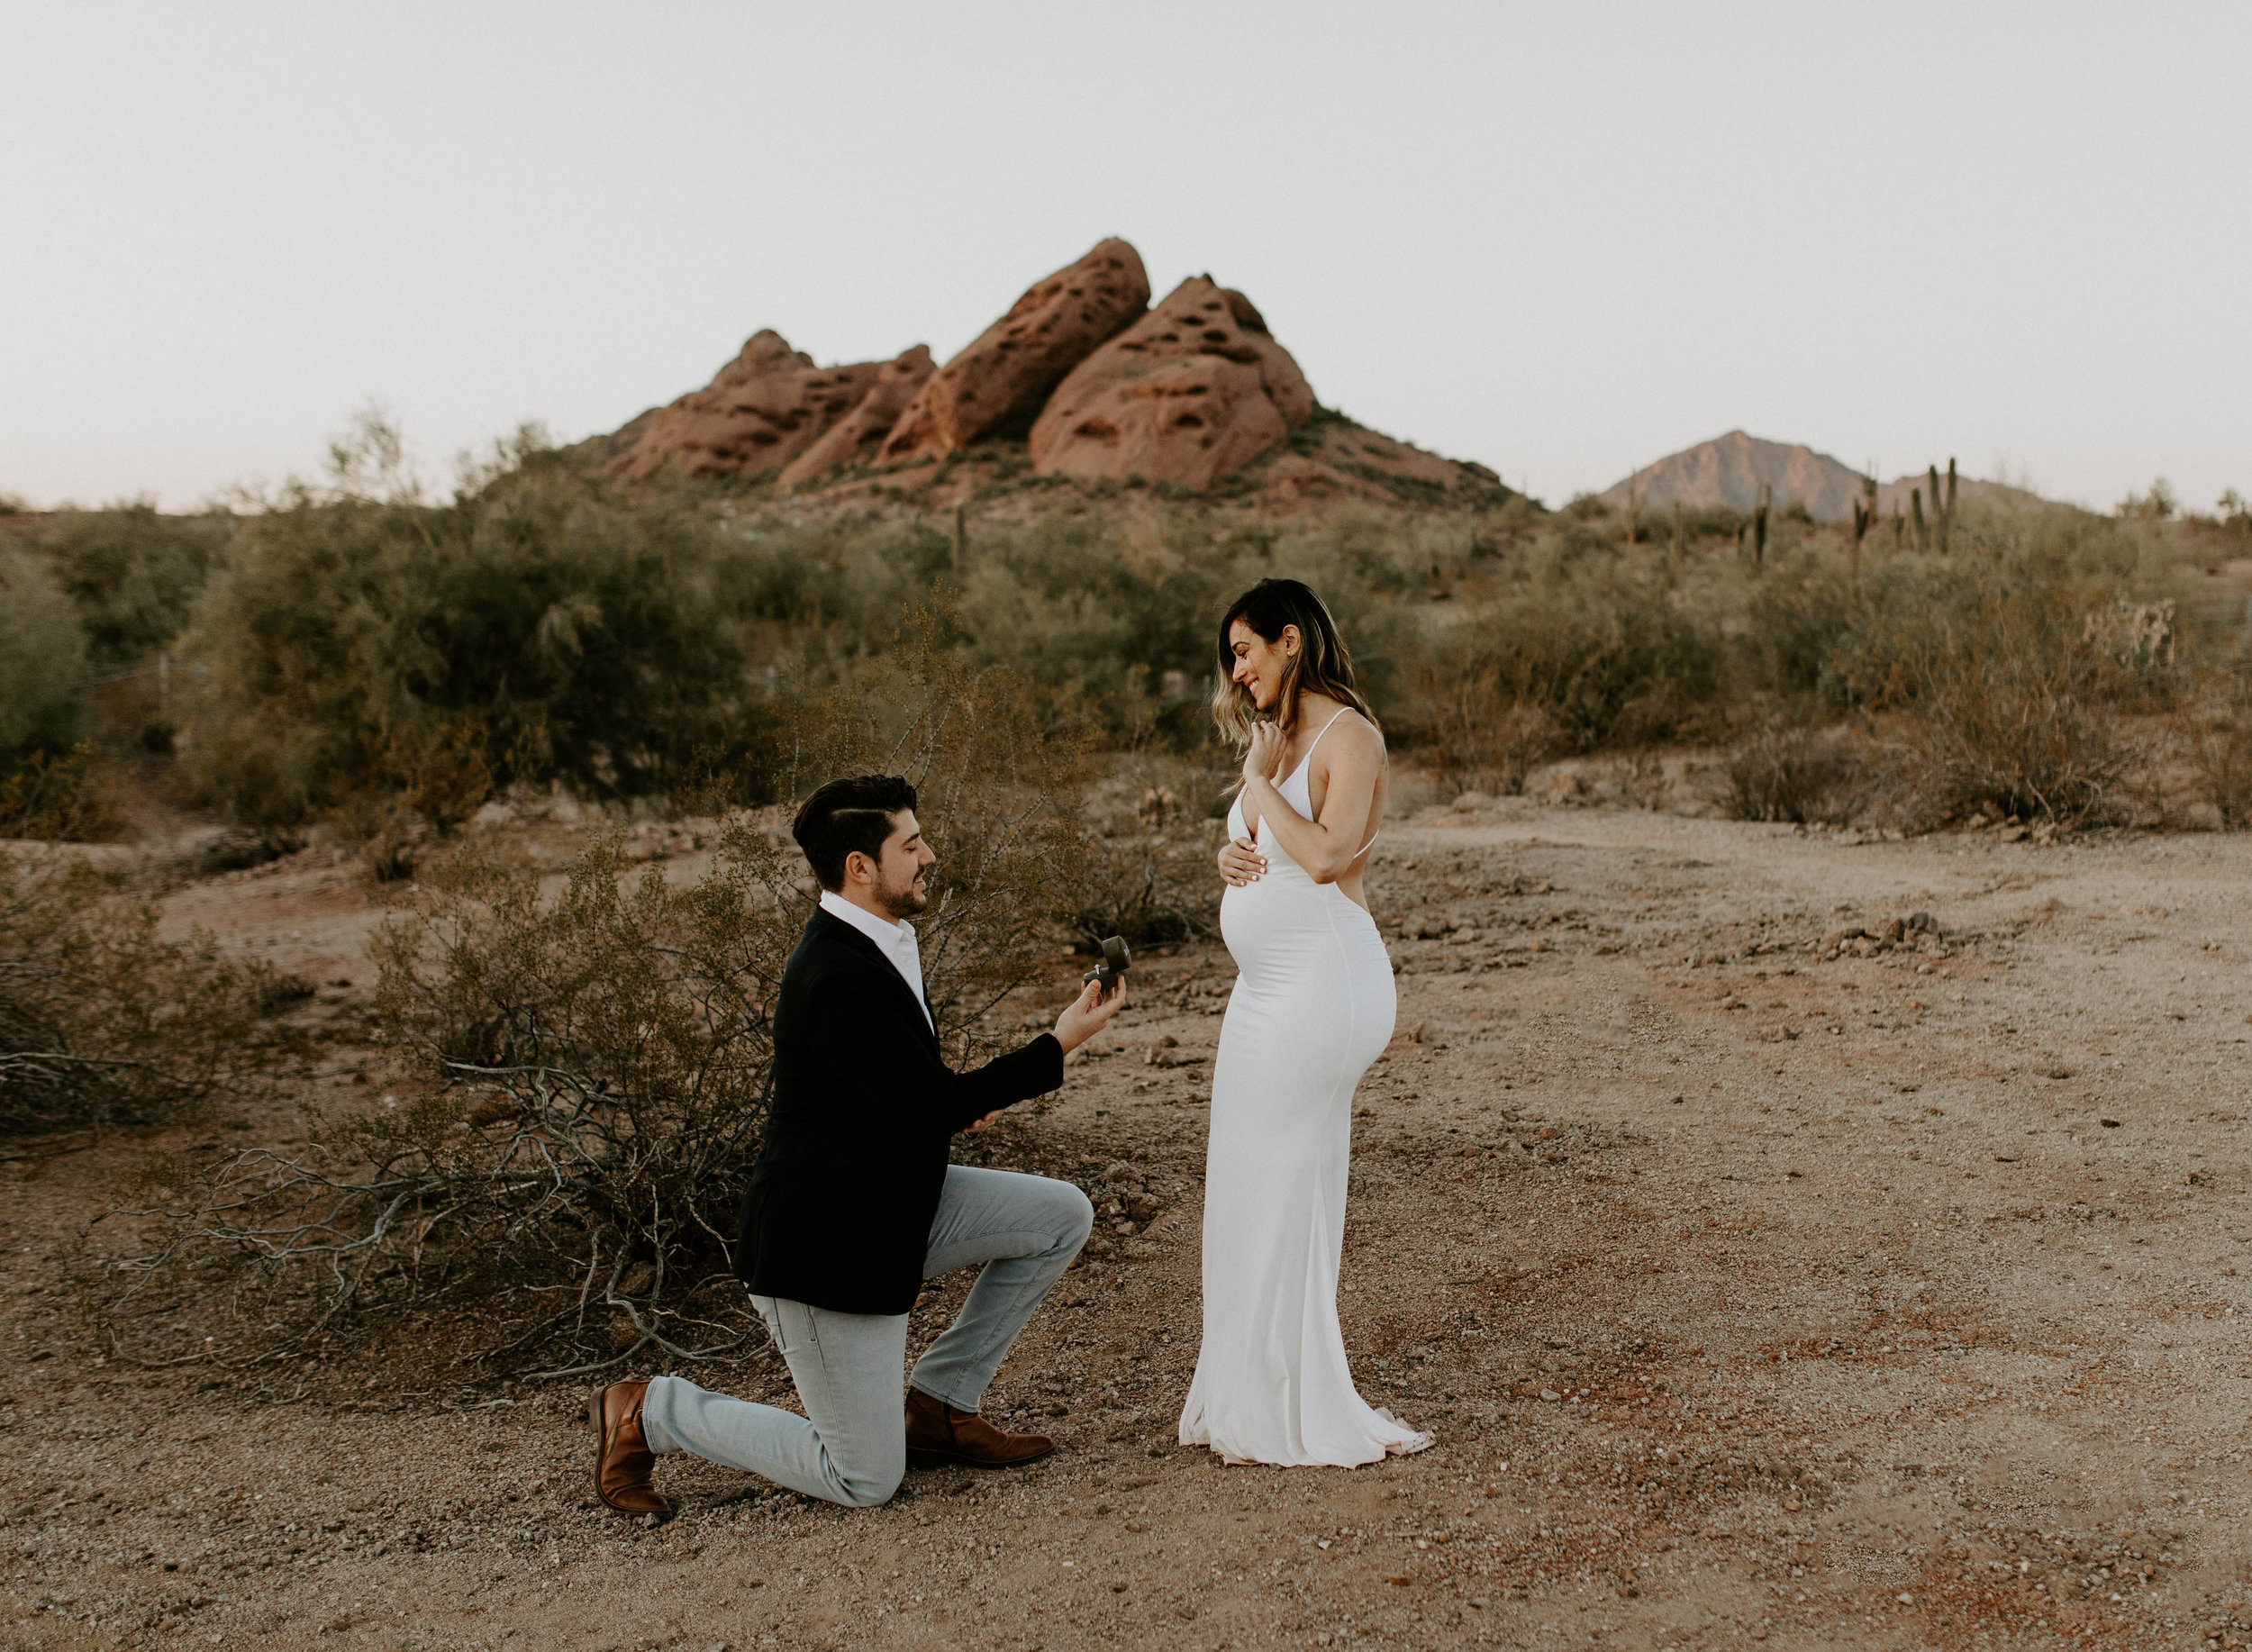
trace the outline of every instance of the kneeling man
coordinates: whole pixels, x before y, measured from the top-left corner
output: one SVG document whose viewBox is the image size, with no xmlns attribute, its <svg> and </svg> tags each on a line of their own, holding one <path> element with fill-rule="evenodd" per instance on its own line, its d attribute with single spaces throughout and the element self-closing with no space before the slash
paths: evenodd
<svg viewBox="0 0 2252 1652">
<path fill-rule="evenodd" d="M 937 858 L 920 836 L 914 789 L 903 778 L 870 776 L 824 784 L 801 808 L 792 828 L 824 892 L 786 967 L 775 1014 L 772 1109 L 764 1148 L 751 1174 L 736 1252 L 737 1270 L 790 1368 L 805 1415 L 710 1393 L 678 1376 L 613 1384 L 592 1395 L 598 1495 L 612 1508 L 631 1514 L 670 1512 L 650 1481 L 656 1455 L 683 1450 L 843 1505 L 881 1505 L 897 1490 L 909 1451 L 986 1466 L 1026 1464 L 1055 1448 L 1045 1437 L 1003 1433 L 977 1414 L 986 1385 L 1023 1324 L 1086 1240 L 1093 1213 L 1085 1195 L 1067 1182 L 949 1163 L 950 1137 L 1008 1105 L 1059 1088 L 1065 1054 L 1107 1023 L 1124 999 L 1123 983 L 1105 996 L 1091 983 L 1046 1034 L 970 1073 L 945 1066 L 923 987 L 913 917 L 927 905 L 926 876 Z M 915 1364 L 903 1410 L 900 1380 L 911 1310 L 924 1278 L 985 1263 L 960 1315 Z"/>
</svg>

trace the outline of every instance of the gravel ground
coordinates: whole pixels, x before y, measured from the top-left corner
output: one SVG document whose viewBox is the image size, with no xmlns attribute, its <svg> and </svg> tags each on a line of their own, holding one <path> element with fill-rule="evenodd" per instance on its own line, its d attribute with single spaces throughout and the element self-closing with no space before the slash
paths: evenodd
<svg viewBox="0 0 2252 1652">
<path fill-rule="evenodd" d="M 1013 1116 L 976 1154 L 1077 1177 L 1107 1210 L 1097 1240 L 1018 1345 L 989 1407 L 1058 1435 L 1064 1452 L 1015 1475 L 919 1470 L 886 1509 L 845 1512 L 682 1458 L 659 1471 L 682 1515 L 661 1528 L 627 1522 L 594 1504 L 578 1384 L 445 1383 L 370 1362 L 257 1378 L 104 1366 L 70 1310 L 79 1234 L 141 1143 L 0 1163 L 0 1638 L 11 1647 L 322 1645 L 380 1647 L 2120 1647 L 2252 1644 L 2246 1544 L 2245 1132 L 2252 841 L 2214 837 L 2003 843 L 1989 833 L 1903 842 L 1520 801 L 1388 828 L 1372 893 L 1401 966 L 1402 1030 L 1360 1096 L 1342 1312 L 1364 1391 L 1439 1438 L 1430 1452 L 1355 1471 L 1225 1468 L 1171 1439 L 1195 1345 L 1203 1103 L 1230 973 L 1223 952 L 1193 949 L 1137 963 L 1138 1000 L 1054 1098 Z M 308 1011 L 340 1029 L 323 1085 L 352 1085 L 367 915 L 353 884 L 308 859 L 198 885 L 175 910 L 332 985 Z M 768 1399 L 787 1388 L 765 1354 L 699 1377 Z M 917 1314 L 918 1341 L 960 1300 L 956 1278 Z M 248 1140 L 287 1134 L 280 1118 L 246 1120 Z"/>
</svg>

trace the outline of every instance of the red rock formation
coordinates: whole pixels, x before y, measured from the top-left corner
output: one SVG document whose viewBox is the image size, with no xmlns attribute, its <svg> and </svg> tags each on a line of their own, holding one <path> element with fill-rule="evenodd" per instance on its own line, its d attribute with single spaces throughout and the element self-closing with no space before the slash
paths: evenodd
<svg viewBox="0 0 2252 1652">
<path fill-rule="evenodd" d="M 1273 339 L 1261 313 L 1246 295 L 1235 289 L 1219 289 L 1245 340 L 1259 355 L 1263 385 L 1287 425 L 1297 426 L 1311 419 L 1317 404 L 1313 393 L 1293 357 Z"/>
<path fill-rule="evenodd" d="M 1206 275 L 1185 282 L 1140 322 L 1089 356 L 1057 389 L 1031 431 L 1031 456 L 1036 470 L 1060 472 L 1080 480 L 1144 478 L 1203 489 L 1287 438 L 1288 427 L 1312 416 L 1314 395 L 1289 354 L 1269 336 L 1258 310 L 1241 294 L 1220 287 Z"/>
<path fill-rule="evenodd" d="M 788 464 L 778 479 L 790 486 L 822 477 L 838 467 L 871 461 L 904 412 L 935 370 L 929 347 L 919 344 L 897 359 L 880 367 L 875 383 L 860 402 Z"/>
<path fill-rule="evenodd" d="M 721 369 L 711 384 L 634 422 L 642 425 L 638 439 L 604 468 L 645 478 L 672 463 L 688 476 L 752 475 L 788 465 L 876 388 L 882 371 L 897 363 L 859 363 L 822 369 L 772 330 L 762 330 L 749 339 L 737 359 Z"/>
<path fill-rule="evenodd" d="M 983 436 L 1036 413 L 1058 383 L 1087 357 L 1144 313 L 1150 294 L 1148 277 L 1137 250 L 1121 239 L 1102 241 L 1086 256 L 1028 289 L 1004 315 L 927 380 L 881 449 L 882 462 L 897 465 L 954 452 Z"/>
</svg>

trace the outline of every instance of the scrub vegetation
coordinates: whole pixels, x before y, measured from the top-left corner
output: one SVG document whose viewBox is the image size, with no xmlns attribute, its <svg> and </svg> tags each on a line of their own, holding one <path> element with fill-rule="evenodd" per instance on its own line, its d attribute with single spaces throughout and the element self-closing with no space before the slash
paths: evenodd
<svg viewBox="0 0 2252 1652">
<path fill-rule="evenodd" d="M 1673 806 L 1657 753 L 1687 747 L 1715 754 L 1687 807 L 1744 818 L 1914 831 L 2010 821 L 2048 833 L 2112 821 L 2240 828 L 2252 814 L 2244 516 L 2186 517 L 2157 490 L 2111 517 L 2003 495 L 1948 513 L 1944 535 L 1703 510 L 1656 526 L 1585 498 L 1551 513 L 1529 501 L 1269 518 L 1239 503 L 989 487 L 963 513 L 832 515 L 724 484 L 627 484 L 519 431 L 436 498 L 413 480 L 395 431 L 368 420 L 336 446 L 328 477 L 230 510 L 175 518 L 145 507 L 0 517 L 0 824 L 41 840 L 130 836 L 151 813 L 223 824 L 216 844 L 104 872 L 50 849 L 1 856 L 15 907 L 0 985 L 8 1127 L 22 1132 L 179 1120 L 295 1082 L 275 1013 L 312 989 L 156 932 L 151 897 L 172 882 L 325 843 L 347 845 L 396 911 L 378 942 L 380 1034 L 403 1062 L 393 1103 L 314 1109 L 291 1146 L 159 1152 L 113 1230 L 104 1306 L 121 1350 L 258 1360 L 364 1327 L 503 1298 L 531 1304 L 470 1338 L 479 1355 L 579 1366 L 731 1346 L 743 1326 L 723 1282 L 733 1199 L 764 1115 L 768 1005 L 811 894 L 778 822 L 817 778 L 861 767 L 903 770 L 926 785 L 924 821 L 945 861 L 923 946 L 947 1038 L 965 1056 L 1022 1033 L 996 1007 L 1058 950 L 1118 933 L 1148 949 L 1210 937 L 1212 865 L 1234 763 L 1209 735 L 1217 613 L 1258 576 L 1296 575 L 1332 604 L 1404 772 L 1396 804 L 1522 791 L 1558 759 L 1613 761 L 1642 778 L 1629 794 Z M 558 867 L 518 857 L 472 822 L 558 798 L 596 813 L 596 842 Z M 688 882 L 637 868 L 625 828 L 688 815 L 711 823 L 712 863 Z"/>
</svg>

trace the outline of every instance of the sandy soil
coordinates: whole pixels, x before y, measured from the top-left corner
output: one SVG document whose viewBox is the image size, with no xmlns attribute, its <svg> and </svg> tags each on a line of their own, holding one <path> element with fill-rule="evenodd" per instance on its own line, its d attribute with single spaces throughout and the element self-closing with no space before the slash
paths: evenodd
<svg viewBox="0 0 2252 1652">
<path fill-rule="evenodd" d="M 403 1381 L 379 1365 L 255 1377 L 104 1366 L 70 1308 L 63 1271 L 135 1143 L 2 1163 L 0 1640 L 11 1646 L 1080 1647 L 1100 1646 L 2137 1647 L 2252 1644 L 2247 1550 L 2246 1096 L 2252 840 L 2138 837 L 2046 847 L 1957 836 L 1894 844 L 1638 812 L 1516 803 L 1388 830 L 1373 894 L 1401 964 L 1402 1032 L 1360 1096 L 1342 1314 L 1365 1392 L 1439 1436 L 1430 1452 L 1357 1471 L 1224 1468 L 1170 1437 L 1195 1347 L 1203 1098 L 1230 969 L 1216 949 L 1140 961 L 1138 1003 L 1053 1101 L 1024 1110 L 976 1152 L 1074 1175 L 1119 1211 L 1014 1351 L 989 1408 L 1057 1433 L 1067 1449 L 1025 1473 L 915 1472 L 892 1506 L 849 1513 L 679 1458 L 660 1472 L 684 1511 L 662 1528 L 628 1523 L 593 1504 L 578 1384 Z M 335 867 L 290 863 L 187 891 L 175 910 L 309 971 L 342 1038 L 321 1083 L 352 1083 L 367 908 Z M 766 1355 L 698 1375 L 755 1396 L 786 1393 Z M 918 1341 L 960 1300 L 958 1278 L 917 1315 Z"/>
</svg>

